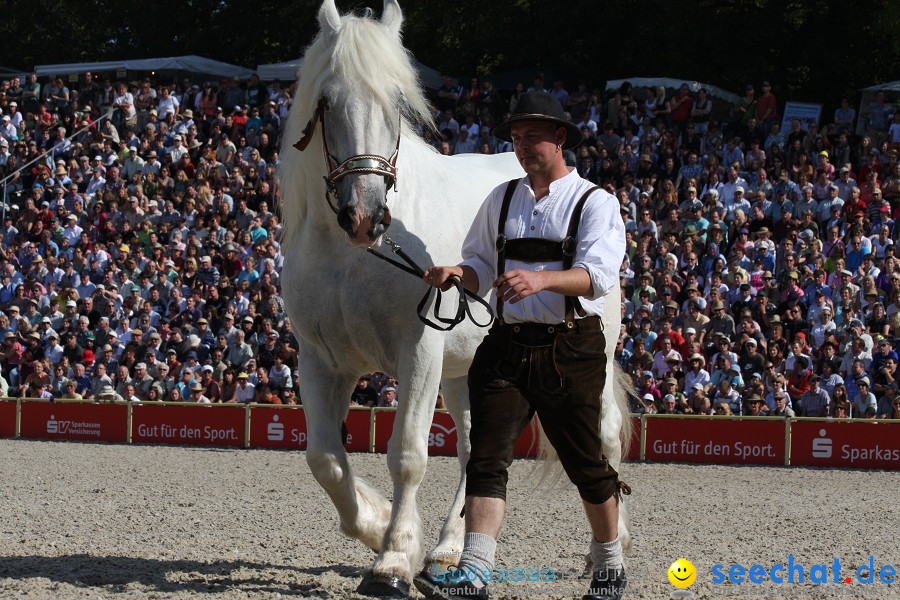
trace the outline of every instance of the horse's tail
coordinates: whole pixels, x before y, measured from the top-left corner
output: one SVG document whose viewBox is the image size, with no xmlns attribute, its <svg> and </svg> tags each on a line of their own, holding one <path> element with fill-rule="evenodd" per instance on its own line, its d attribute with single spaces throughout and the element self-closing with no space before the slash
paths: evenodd
<svg viewBox="0 0 900 600">
<path fill-rule="evenodd" d="M 622 426 L 620 430 L 620 446 L 623 460 L 628 454 L 634 433 L 630 417 L 631 411 L 631 404 L 630 399 L 637 397 L 637 393 L 634 387 L 633 381 L 629 374 L 623 370 L 618 362 L 614 360 L 614 397 L 615 403 L 623 420 Z"/>
<path fill-rule="evenodd" d="M 630 417 L 630 397 L 637 397 L 631 378 L 621 367 L 617 361 L 613 361 L 612 394 L 613 405 L 611 414 L 607 413 L 607 405 L 604 397 L 604 408 L 599 425 L 604 454 L 616 470 L 627 455 L 630 447 L 633 434 Z M 564 473 L 557 454 L 547 438 L 538 418 L 534 418 L 531 425 L 538 441 L 538 461 L 535 466 L 538 483 L 554 485 L 563 479 Z M 609 427 L 618 426 L 618 440 L 607 431 L 605 435 L 601 423 Z"/>
</svg>

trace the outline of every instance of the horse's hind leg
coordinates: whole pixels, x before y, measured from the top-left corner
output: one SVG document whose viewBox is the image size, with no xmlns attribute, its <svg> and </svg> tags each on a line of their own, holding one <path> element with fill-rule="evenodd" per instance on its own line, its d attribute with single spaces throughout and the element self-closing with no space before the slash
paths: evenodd
<svg viewBox="0 0 900 600">
<path fill-rule="evenodd" d="M 350 390 L 347 386 L 354 380 L 355 374 L 331 372 L 331 366 L 318 359 L 313 352 L 303 356 L 300 362 L 300 376 L 304 386 L 303 401 L 308 430 L 307 461 L 315 478 L 331 498 L 339 514 L 341 531 L 349 537 L 359 540 L 371 549 L 379 551 L 390 518 L 391 504 L 371 486 L 353 475 L 343 443 L 341 429 L 348 411 Z"/>
<path fill-rule="evenodd" d="M 469 435 L 471 424 L 470 418 L 467 377 L 460 377 L 454 379 L 444 380 L 442 384 L 446 404 L 456 426 L 458 440 L 457 451 L 460 468 L 460 478 L 454 499 L 443 525 L 437 546 L 431 551 L 426 559 L 426 566 L 436 564 L 443 569 L 457 565 L 462 551 L 465 531 L 465 523 L 461 514 L 465 499 L 466 466 L 471 449 Z"/>
<path fill-rule="evenodd" d="M 393 498 L 391 520 L 385 533 L 383 547 L 358 591 L 372 595 L 406 595 L 415 570 L 419 568 L 423 556 L 422 526 L 416 503 L 416 493 L 425 473 L 427 458 L 427 434 L 431 423 L 441 370 L 440 350 L 425 346 L 426 337 L 401 362 L 398 373 L 403 389 L 388 448 L 387 462 L 393 482 Z"/>
</svg>

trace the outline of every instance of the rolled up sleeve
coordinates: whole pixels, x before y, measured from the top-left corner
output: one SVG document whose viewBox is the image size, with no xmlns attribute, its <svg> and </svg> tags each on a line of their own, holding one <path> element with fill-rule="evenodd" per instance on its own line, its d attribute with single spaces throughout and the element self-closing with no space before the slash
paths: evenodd
<svg viewBox="0 0 900 600">
<path fill-rule="evenodd" d="M 579 241 L 573 266 L 585 269 L 589 274 L 592 285 L 592 295 L 584 297 L 590 300 L 596 300 L 608 293 L 618 281 L 619 272 L 625 253 L 625 228 L 619 210 L 619 205 L 613 196 L 606 192 L 598 191 L 593 194 L 585 204 L 578 235 Z"/>
</svg>

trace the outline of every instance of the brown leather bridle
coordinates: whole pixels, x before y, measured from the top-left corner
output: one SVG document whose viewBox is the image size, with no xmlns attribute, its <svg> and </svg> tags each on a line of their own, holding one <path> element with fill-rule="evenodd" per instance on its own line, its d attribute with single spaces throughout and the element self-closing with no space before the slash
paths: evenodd
<svg viewBox="0 0 900 600">
<path fill-rule="evenodd" d="M 312 139 L 317 123 L 321 122 L 324 155 L 329 172 L 324 177 L 326 188 L 326 200 L 333 211 L 338 215 L 338 210 L 332 196 L 336 195 L 336 183 L 341 179 L 349 175 L 366 174 L 378 174 L 384 177 L 386 186 L 385 191 L 385 202 L 390 188 L 397 190 L 397 171 L 396 162 L 399 154 L 400 138 L 400 118 L 398 118 L 398 129 L 396 146 L 393 154 L 389 159 L 377 154 L 363 154 L 351 156 L 342 162 L 338 161 L 329 151 L 327 143 L 325 114 L 329 107 L 326 98 L 321 98 L 318 103 L 316 111 L 303 131 L 303 137 L 293 146 L 300 151 L 304 151 Z"/>
</svg>

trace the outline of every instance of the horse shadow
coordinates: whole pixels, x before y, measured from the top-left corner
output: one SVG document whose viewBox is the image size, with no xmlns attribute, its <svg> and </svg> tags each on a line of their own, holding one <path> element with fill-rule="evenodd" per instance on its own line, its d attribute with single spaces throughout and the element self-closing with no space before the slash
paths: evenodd
<svg viewBox="0 0 900 600">
<path fill-rule="evenodd" d="M 200 594 L 214 594 L 235 592 L 326 597 L 331 595 L 329 589 L 314 582 L 298 582 L 306 576 L 318 577 L 329 573 L 354 580 L 362 576 L 363 569 L 350 566 L 339 565 L 304 568 L 289 565 L 239 560 L 218 560 L 214 561 L 149 559 L 129 556 L 96 556 L 84 554 L 53 556 L 0 556 L 0 579 L 8 578 L 13 580 L 46 579 L 80 588 L 102 588 L 110 593 L 126 593 L 134 591 L 134 585 L 138 584 L 150 592 L 166 593 L 189 592 Z"/>
</svg>

